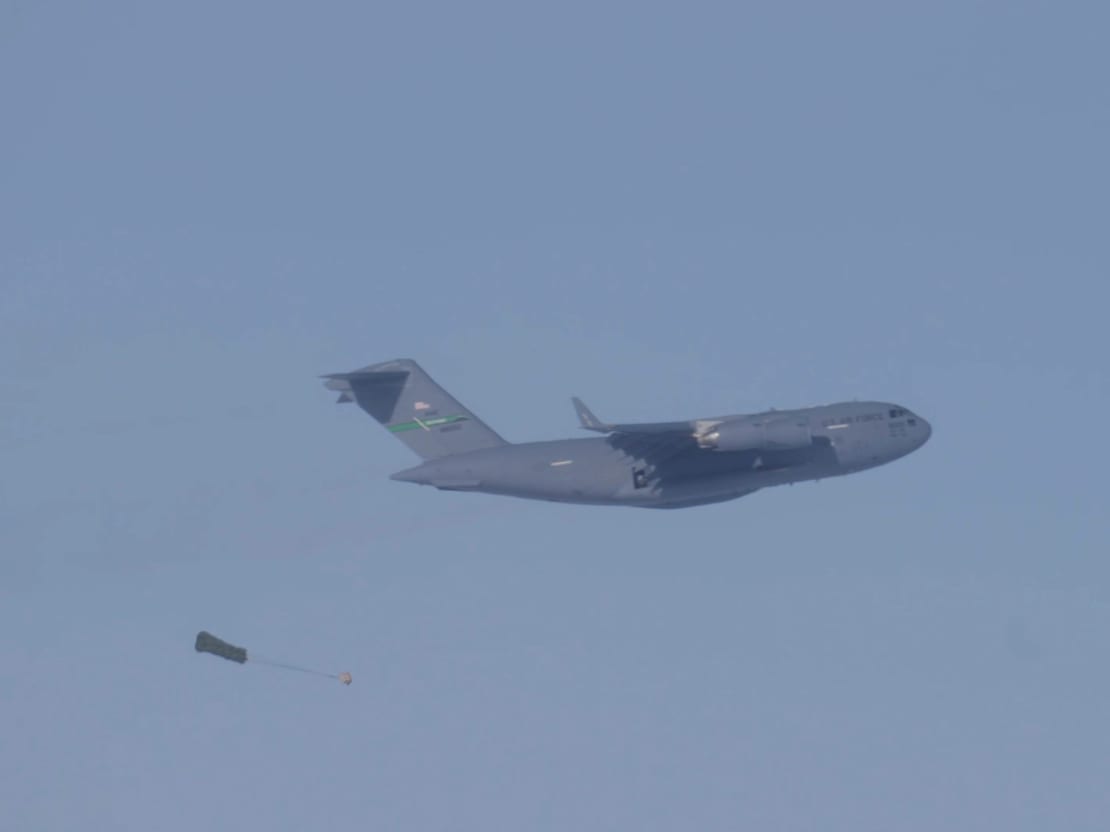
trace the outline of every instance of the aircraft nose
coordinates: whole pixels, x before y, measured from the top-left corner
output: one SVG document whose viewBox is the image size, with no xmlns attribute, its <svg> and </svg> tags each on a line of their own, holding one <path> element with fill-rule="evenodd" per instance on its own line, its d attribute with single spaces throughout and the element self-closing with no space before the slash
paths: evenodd
<svg viewBox="0 0 1110 832">
<path fill-rule="evenodd" d="M 920 431 L 920 443 L 923 445 L 929 440 L 932 434 L 932 426 L 927 420 L 919 416 L 917 418 Z"/>
</svg>

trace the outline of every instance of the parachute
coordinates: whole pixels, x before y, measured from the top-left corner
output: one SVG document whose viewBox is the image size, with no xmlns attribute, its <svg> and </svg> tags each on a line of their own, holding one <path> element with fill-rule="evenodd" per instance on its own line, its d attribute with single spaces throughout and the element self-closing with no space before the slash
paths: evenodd
<svg viewBox="0 0 1110 832">
<path fill-rule="evenodd" d="M 201 631 L 197 634 L 194 647 L 197 652 L 205 652 L 236 663 L 243 664 L 248 661 L 248 654 L 246 648 L 233 645 L 205 631 Z M 253 663 L 337 679 L 345 685 L 349 685 L 353 682 L 350 672 L 330 673 L 300 666 L 278 662 L 255 655 L 249 659 Z"/>
<path fill-rule="evenodd" d="M 245 648 L 234 646 L 220 639 L 205 631 L 201 631 L 196 635 L 195 648 L 196 652 L 206 652 L 241 664 L 247 662 L 247 652 Z"/>
</svg>

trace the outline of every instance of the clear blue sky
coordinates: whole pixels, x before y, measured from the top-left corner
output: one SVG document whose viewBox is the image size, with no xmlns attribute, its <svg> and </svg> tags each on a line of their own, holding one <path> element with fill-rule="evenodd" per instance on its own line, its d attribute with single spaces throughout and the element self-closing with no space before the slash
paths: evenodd
<svg viewBox="0 0 1110 832">
<path fill-rule="evenodd" d="M 1110 14 L 1102 3 L 576 4 L 0 3 L 0 829 L 35 831 L 366 828 L 400 830 L 1104 830 L 1110 813 L 1110 579 L 1105 486 L 1110 229 Z M 731 504 L 676 512 L 571 507 L 420 489 L 386 479 L 416 459 L 356 408 L 338 408 L 315 376 L 409 355 L 510 440 L 574 435 L 573 393 L 608 418 L 657 420 L 869 397 L 900 402 L 931 419 L 934 438 L 919 454 L 856 477 L 759 493 Z M 354 673 L 354 685 L 196 656 L 191 639 L 202 627 L 276 658 Z"/>
</svg>

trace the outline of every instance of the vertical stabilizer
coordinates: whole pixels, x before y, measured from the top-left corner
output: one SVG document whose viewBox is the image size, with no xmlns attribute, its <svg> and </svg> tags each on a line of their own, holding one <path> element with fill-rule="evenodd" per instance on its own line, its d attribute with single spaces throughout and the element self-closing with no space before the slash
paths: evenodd
<svg viewBox="0 0 1110 832">
<path fill-rule="evenodd" d="M 325 387 L 340 393 L 339 402 L 354 401 L 424 460 L 508 444 L 501 437 L 432 380 L 414 360 L 399 359 L 369 366 L 353 372 L 326 375 Z"/>
</svg>

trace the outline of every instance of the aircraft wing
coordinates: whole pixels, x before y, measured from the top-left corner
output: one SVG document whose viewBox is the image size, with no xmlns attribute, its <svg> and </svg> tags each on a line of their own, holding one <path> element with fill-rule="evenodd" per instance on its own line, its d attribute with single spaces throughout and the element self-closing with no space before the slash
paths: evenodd
<svg viewBox="0 0 1110 832">
<path fill-rule="evenodd" d="M 581 399 L 574 397 L 572 400 L 580 422 L 580 426 L 584 429 L 602 433 L 632 435 L 652 435 L 659 436 L 664 435 L 692 437 L 697 427 L 695 423 L 687 421 L 673 422 L 641 423 L 606 423 L 597 418 Z"/>
<path fill-rule="evenodd" d="M 657 465 L 677 455 L 698 449 L 696 441 L 690 433 L 666 432 L 664 433 L 612 433 L 606 438 L 609 445 L 627 456 L 647 461 Z"/>
<path fill-rule="evenodd" d="M 698 445 L 696 435 L 699 426 L 696 422 L 608 423 L 602 421 L 576 396 L 573 401 L 582 429 L 608 434 L 607 440 L 611 446 L 629 456 L 650 461 L 656 464 L 684 452 L 696 449 Z"/>
</svg>

